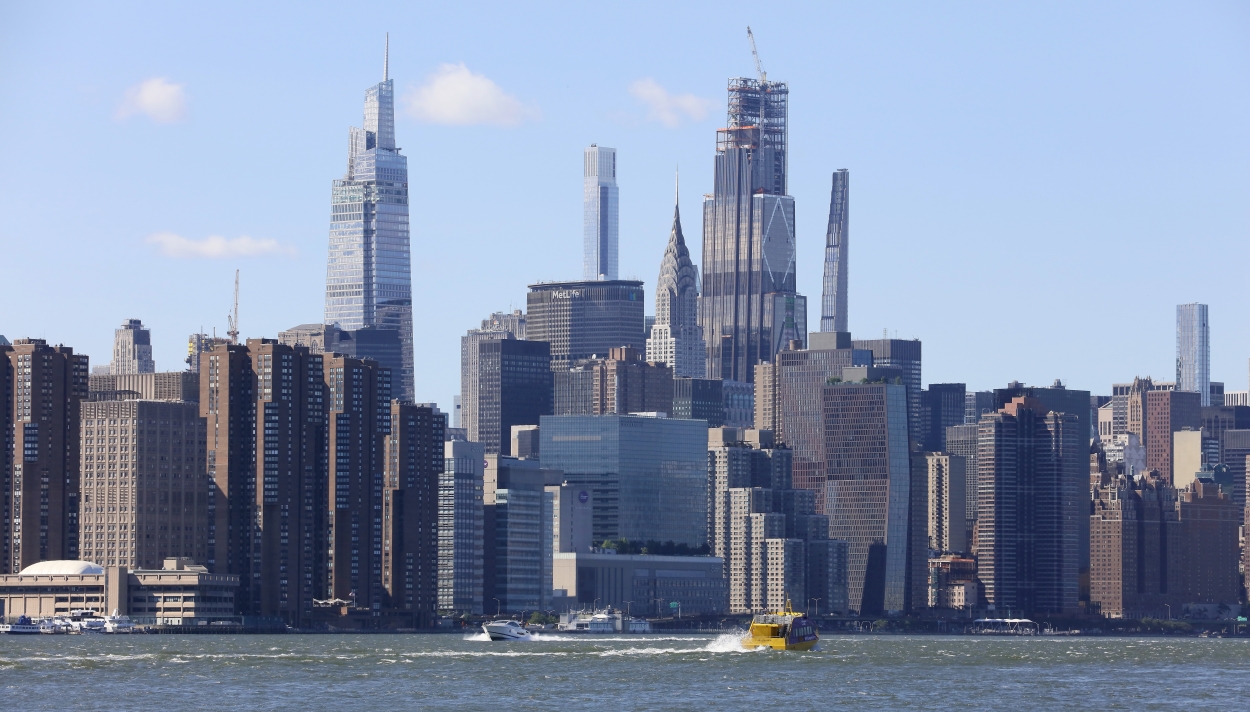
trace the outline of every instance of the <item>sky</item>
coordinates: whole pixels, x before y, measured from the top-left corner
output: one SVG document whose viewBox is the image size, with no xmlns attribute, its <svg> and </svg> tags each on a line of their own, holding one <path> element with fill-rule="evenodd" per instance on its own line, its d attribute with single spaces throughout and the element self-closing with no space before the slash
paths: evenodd
<svg viewBox="0 0 1250 712">
<path fill-rule="evenodd" d="M 279 330 L 322 319 L 331 183 L 345 172 L 348 127 L 362 125 L 363 90 L 381 79 L 384 35 L 390 32 L 390 75 L 397 89 L 397 141 L 409 159 L 417 399 L 449 405 L 459 381 L 459 336 L 494 311 L 524 307 L 527 283 L 581 277 L 582 150 L 592 142 L 618 149 L 621 276 L 654 285 L 673 215 L 674 174 L 680 167 L 683 228 L 695 262 L 701 263 L 701 195 L 711 190 L 716 128 L 724 123 L 727 78 L 755 74 L 745 27 L 751 25 L 768 78 L 790 83 L 790 188 L 797 205 L 798 288 L 809 300 L 808 324 L 817 326 L 832 171 L 850 169 L 850 328 L 857 338 L 921 338 L 925 382 L 963 382 L 976 389 L 1055 380 L 1100 394 L 1136 375 L 1174 378 L 1176 304 L 1210 304 L 1212 379 L 1245 391 L 1250 372 L 1250 5 L 1243 2 L 1127 3 L 517 3 L 23 3 L 1 0 L 0 10 L 0 334 L 67 344 L 99 365 L 109 361 L 113 329 L 131 317 L 151 327 L 157 370 L 183 369 L 187 335 L 202 330 L 225 334 L 236 268 L 241 273 L 240 322 L 244 338 L 275 337 Z"/>
</svg>

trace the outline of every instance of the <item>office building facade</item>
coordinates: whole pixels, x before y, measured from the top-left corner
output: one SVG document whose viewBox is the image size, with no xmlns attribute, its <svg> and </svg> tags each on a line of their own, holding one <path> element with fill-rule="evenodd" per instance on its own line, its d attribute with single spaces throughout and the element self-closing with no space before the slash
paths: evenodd
<svg viewBox="0 0 1250 712">
<path fill-rule="evenodd" d="M 488 454 L 511 454 L 511 427 L 518 425 L 537 425 L 540 417 L 552 414 L 553 382 L 549 343 L 506 338 L 480 341 L 478 345 L 477 400 L 468 436 L 470 440 L 482 443 Z"/>
<path fill-rule="evenodd" d="M 628 280 L 541 283 L 530 285 L 527 297 L 526 331 L 528 339 L 551 343 L 552 369 L 567 368 L 579 360 L 605 356 L 611 348 L 629 346 L 645 352 L 643 282 Z"/>
<path fill-rule="evenodd" d="M 672 407 L 670 417 L 682 419 L 694 419 L 707 421 L 709 428 L 721 427 L 724 423 L 724 398 L 722 382 L 718 379 L 706 379 L 675 377 L 673 382 Z"/>
<path fill-rule="evenodd" d="M 852 348 L 872 351 L 872 365 L 876 367 L 893 367 L 901 370 L 901 383 L 907 388 L 909 436 L 914 442 L 919 443 L 923 429 L 922 422 L 922 345 L 919 339 L 908 340 L 883 338 L 870 340 L 853 340 Z"/>
<path fill-rule="evenodd" d="M 372 327 L 399 331 L 402 369 L 394 374 L 397 396 L 406 401 L 413 401 L 413 336 L 407 157 L 402 155 L 395 141 L 393 80 L 389 80 L 388 57 L 384 60 L 384 80 L 365 91 L 364 128 L 350 128 L 347 169 L 343 178 L 333 182 L 324 322 L 349 331 Z"/>
<path fill-rule="evenodd" d="M 512 338 L 526 340 L 526 317 L 519 309 L 512 312 L 497 312 L 482 320 L 480 328 L 469 330 L 461 339 L 461 356 L 459 408 L 459 419 L 453 427 L 468 429 L 476 429 L 477 405 L 479 396 L 478 363 L 479 343 L 484 340 Z"/>
<path fill-rule="evenodd" d="M 951 384 L 930 384 L 928 389 L 921 391 L 921 425 L 918 439 L 923 450 L 939 452 L 946 450 L 946 438 L 947 428 L 964 424 L 966 415 L 966 386 L 960 382 Z"/>
<path fill-rule="evenodd" d="M 1202 424 L 1201 394 L 1189 391 L 1167 390 L 1151 390 L 1143 393 L 1144 409 L 1144 443 L 1146 451 L 1146 467 L 1170 475 L 1174 468 L 1174 441 L 1173 434 L 1186 428 L 1194 430 L 1200 429 Z"/>
<path fill-rule="evenodd" d="M 588 487 L 593 501 L 593 525 L 595 543 L 615 539 L 671 541 L 696 547 L 707 543 L 707 425 L 704 421 L 620 414 L 597 416 L 557 416 L 541 418 L 541 458 L 544 466 L 563 471 L 565 482 Z"/>
<path fill-rule="evenodd" d="M 796 293 L 795 275 L 796 251 L 793 197 L 787 194 L 788 142 L 788 85 L 763 79 L 738 78 L 730 80 L 727 124 L 717 132 L 713 194 L 705 196 L 703 210 L 703 293 L 700 304 L 700 323 L 708 348 L 707 376 L 752 383 L 756 363 L 769 361 L 792 340 L 806 341 L 806 298 Z"/>
<path fill-rule="evenodd" d="M 0 366 L 6 386 L 4 444 L 7 467 L 3 473 L 4 537 L 0 571 L 15 573 L 42 560 L 79 558 L 80 426 L 82 401 L 88 398 L 88 358 L 66 346 L 50 346 L 43 339 L 15 339 L 11 346 L 0 346 Z"/>
<path fill-rule="evenodd" d="M 809 350 L 785 350 L 777 354 L 773 365 L 760 367 L 759 371 L 767 380 L 756 385 L 757 412 L 772 412 L 778 440 L 790 447 L 794 455 L 794 487 L 817 492 L 817 510 L 824 513 L 825 484 L 827 480 L 823 389 L 832 380 L 841 382 L 844 368 L 873 364 L 873 356 L 870 350 L 851 348 L 850 335 L 812 334 Z"/>
<path fill-rule="evenodd" d="M 926 547 L 940 554 L 955 553 L 968 553 L 966 537 L 966 461 L 960 456 L 942 452 L 930 452 L 916 459 L 924 463 L 926 492 Z"/>
<path fill-rule="evenodd" d="M 908 540 L 911 511 L 911 470 L 907 432 L 907 395 L 905 386 L 893 384 L 860 384 L 842 383 L 823 386 L 822 395 L 824 462 L 826 474 L 823 514 L 829 517 L 829 538 L 848 541 L 848 608 L 864 616 L 906 610 L 909 558 L 912 553 Z"/>
<path fill-rule="evenodd" d="M 206 466 L 206 422 L 195 403 L 172 401 L 132 400 L 82 403 L 81 455 L 80 559 L 106 566 L 121 566 L 133 569 L 159 569 L 166 558 L 186 558 L 203 565 L 207 560 L 209 487 Z"/>
</svg>

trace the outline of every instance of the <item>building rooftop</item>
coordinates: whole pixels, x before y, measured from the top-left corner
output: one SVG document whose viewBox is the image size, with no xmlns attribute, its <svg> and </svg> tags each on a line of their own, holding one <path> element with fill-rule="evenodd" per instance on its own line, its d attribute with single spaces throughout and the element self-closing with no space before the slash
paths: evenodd
<svg viewBox="0 0 1250 712">
<path fill-rule="evenodd" d="M 80 575 L 103 574 L 105 569 L 97 564 L 90 562 L 78 560 L 50 560 L 37 563 L 27 567 L 21 571 L 19 575 L 27 576 L 42 575 Z"/>
</svg>

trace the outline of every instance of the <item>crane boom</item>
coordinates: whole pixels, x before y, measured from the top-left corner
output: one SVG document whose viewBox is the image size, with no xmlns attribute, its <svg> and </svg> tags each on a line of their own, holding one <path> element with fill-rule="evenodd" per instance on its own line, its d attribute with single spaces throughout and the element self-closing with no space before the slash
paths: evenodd
<svg viewBox="0 0 1250 712">
<path fill-rule="evenodd" d="M 236 270 L 236 274 L 233 299 L 233 313 L 227 317 L 229 328 L 228 333 L 232 343 L 237 344 L 239 335 L 238 322 L 239 282 L 239 270 Z"/>
<path fill-rule="evenodd" d="M 761 82 L 767 82 L 767 77 L 757 51 L 756 45 L 751 28 L 747 25 L 747 33 L 750 44 L 757 73 Z"/>
</svg>

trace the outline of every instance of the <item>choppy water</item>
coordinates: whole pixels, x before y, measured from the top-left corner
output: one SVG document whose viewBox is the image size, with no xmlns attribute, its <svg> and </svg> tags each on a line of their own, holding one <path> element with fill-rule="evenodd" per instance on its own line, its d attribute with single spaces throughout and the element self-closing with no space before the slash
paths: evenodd
<svg viewBox="0 0 1250 712">
<path fill-rule="evenodd" d="M 550 709 L 811 709 L 845 706 L 861 708 L 974 708 L 1246 709 L 1250 704 L 1250 640 L 1170 638 L 1001 638 L 906 636 L 827 636 L 812 653 L 743 652 L 735 637 L 691 634 L 632 636 L 543 635 L 533 642 L 492 643 L 479 635 L 396 635 L 174 636 L 0 636 L 0 681 L 7 709 L 142 709 L 179 710 L 290 709 L 359 712 L 364 710 L 545 708 Z"/>
</svg>

